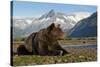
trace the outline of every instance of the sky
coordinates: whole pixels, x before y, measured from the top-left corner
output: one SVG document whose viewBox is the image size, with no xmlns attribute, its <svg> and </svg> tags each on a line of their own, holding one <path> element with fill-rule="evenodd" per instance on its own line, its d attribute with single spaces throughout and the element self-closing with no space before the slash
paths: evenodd
<svg viewBox="0 0 100 67">
<path fill-rule="evenodd" d="M 13 16 L 20 16 L 21 18 L 21 16 L 25 17 L 23 16 L 28 17 L 38 17 L 48 12 L 52 9 L 54 9 L 55 12 L 59 12 L 67 14 L 67 13 L 80 12 L 88 12 L 92 13 L 97 11 L 97 7 L 92 5 L 80 5 L 68 4 L 64 4 L 50 3 L 35 2 L 21 1 L 13 1 L 13 5 L 11 6 L 14 6 L 10 8 L 13 8 L 12 11 L 13 9 L 12 13 L 13 11 Z"/>
</svg>

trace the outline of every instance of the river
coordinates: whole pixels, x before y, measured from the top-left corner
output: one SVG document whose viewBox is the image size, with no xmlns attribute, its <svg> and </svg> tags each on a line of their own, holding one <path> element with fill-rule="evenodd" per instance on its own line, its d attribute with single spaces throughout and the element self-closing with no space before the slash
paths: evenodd
<svg viewBox="0 0 100 67">
<path fill-rule="evenodd" d="M 98 45 L 94 44 L 89 45 L 91 44 L 86 45 L 82 45 L 78 44 L 80 45 L 62 45 L 63 48 L 96 48 L 97 50 L 97 46 Z"/>
</svg>

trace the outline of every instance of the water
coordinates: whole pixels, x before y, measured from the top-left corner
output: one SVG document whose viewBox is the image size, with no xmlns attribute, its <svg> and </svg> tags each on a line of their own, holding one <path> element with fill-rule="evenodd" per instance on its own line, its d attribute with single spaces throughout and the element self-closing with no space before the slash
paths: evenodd
<svg viewBox="0 0 100 67">
<path fill-rule="evenodd" d="M 97 48 L 97 45 L 93 44 L 91 45 L 65 45 L 61 47 L 68 48 Z"/>
</svg>

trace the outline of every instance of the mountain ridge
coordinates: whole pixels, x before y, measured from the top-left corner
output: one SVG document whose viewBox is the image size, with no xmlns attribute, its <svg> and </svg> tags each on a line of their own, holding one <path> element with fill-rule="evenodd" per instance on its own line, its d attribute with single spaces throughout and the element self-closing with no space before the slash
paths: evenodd
<svg viewBox="0 0 100 67">
<path fill-rule="evenodd" d="M 81 15 L 82 18 L 80 18 L 81 12 L 79 16 L 75 16 L 79 14 L 72 13 L 74 14 L 66 14 L 58 12 L 56 12 L 53 10 L 50 11 L 42 15 L 42 16 L 38 18 L 34 18 L 28 19 L 30 18 L 24 18 L 26 19 L 23 18 L 19 19 L 21 18 L 17 19 L 19 18 L 15 19 L 17 18 L 13 18 L 13 20 L 14 26 L 13 24 L 14 27 L 12 28 L 16 28 L 21 29 L 21 31 L 17 30 L 19 31 L 16 33 L 13 34 L 13 36 L 17 37 L 15 36 L 19 33 L 18 32 L 22 32 L 23 33 L 23 36 L 27 36 L 33 32 L 36 32 L 40 30 L 41 29 L 48 27 L 48 26 L 53 23 L 57 24 L 55 23 L 60 24 L 61 24 L 61 28 L 64 30 L 62 31 L 67 30 L 68 30 L 74 27 L 75 24 L 80 20 L 89 16 L 90 15 L 92 14 L 88 13 L 90 14 L 86 13 L 81 13 L 85 16 L 82 17 Z M 19 20 L 20 20 L 22 19 L 22 20 L 20 23 Z M 18 25 L 19 24 L 18 28 L 16 25 Z M 22 35 L 19 35 L 19 37 L 22 36 Z M 14 20 L 16 19 L 16 23 Z M 21 23 L 22 22 L 24 23 Z M 25 23 L 27 24 L 24 24 Z"/>
<path fill-rule="evenodd" d="M 69 36 L 74 37 L 86 37 L 97 36 L 97 12 L 94 13 L 90 16 L 81 20 L 70 30 L 69 35 Z"/>
</svg>

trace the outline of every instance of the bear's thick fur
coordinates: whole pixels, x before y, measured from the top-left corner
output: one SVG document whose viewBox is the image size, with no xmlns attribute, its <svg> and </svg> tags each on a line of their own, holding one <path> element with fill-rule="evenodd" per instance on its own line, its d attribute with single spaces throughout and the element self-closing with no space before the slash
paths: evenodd
<svg viewBox="0 0 100 67">
<path fill-rule="evenodd" d="M 24 53 L 26 54 L 33 53 L 31 54 L 40 55 L 63 55 L 69 52 L 67 52 L 67 51 L 62 48 L 59 44 L 57 40 L 62 39 L 64 38 L 64 34 L 61 29 L 59 24 L 57 25 L 56 26 L 53 22 L 50 26 L 45 29 L 41 29 L 39 32 L 33 33 L 29 36 L 28 37 L 25 41 L 25 48 L 26 52 L 30 52 L 28 53 Z M 21 50 L 21 48 L 19 49 L 18 47 L 18 50 Z M 20 45 L 19 47 L 21 47 Z"/>
<path fill-rule="evenodd" d="M 17 49 L 18 55 L 32 55 L 33 53 L 28 51 L 25 46 L 26 45 L 20 45 Z"/>
</svg>

